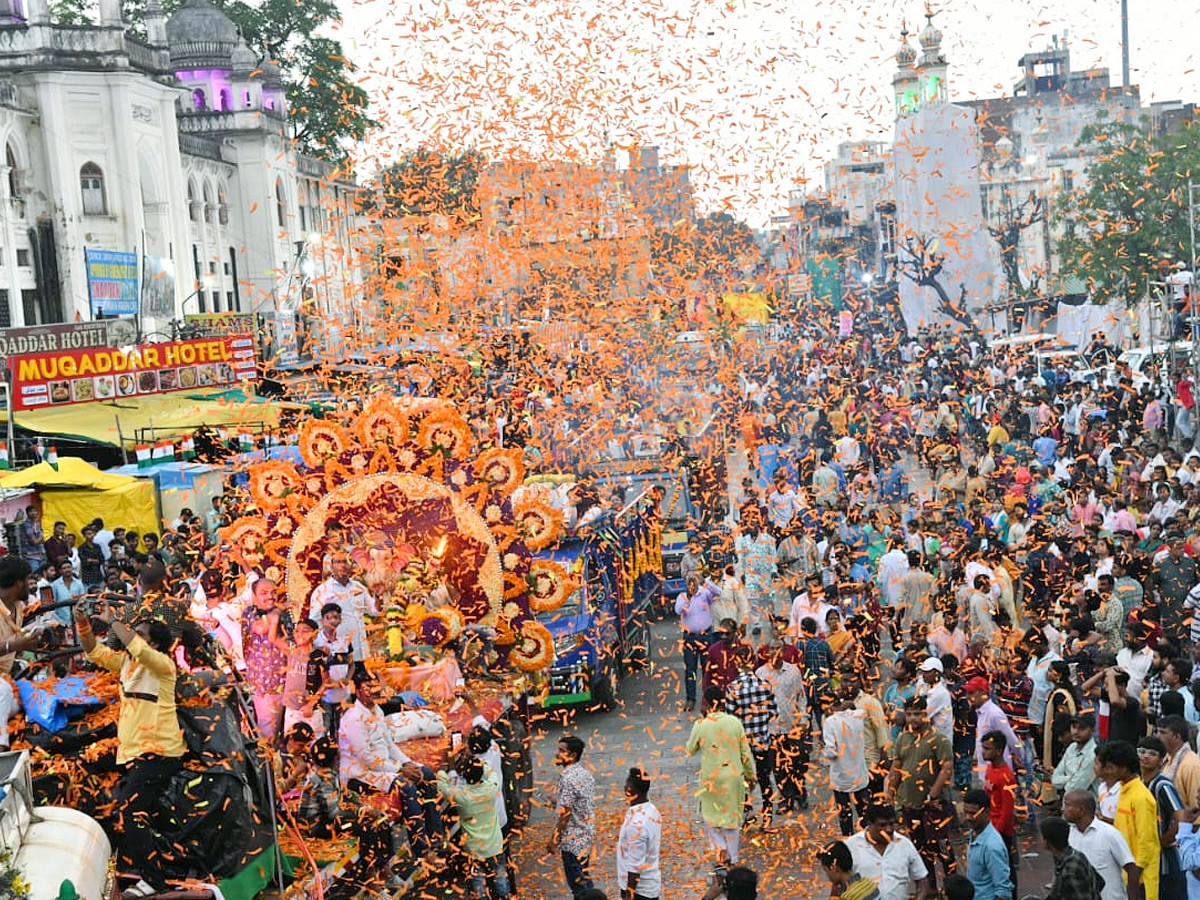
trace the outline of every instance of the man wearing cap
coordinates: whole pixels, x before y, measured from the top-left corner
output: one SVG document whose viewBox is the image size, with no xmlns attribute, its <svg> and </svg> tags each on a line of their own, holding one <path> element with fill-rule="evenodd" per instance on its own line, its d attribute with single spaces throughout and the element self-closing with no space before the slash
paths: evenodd
<svg viewBox="0 0 1200 900">
<path fill-rule="evenodd" d="M 927 715 L 935 730 L 949 741 L 953 740 L 954 723 L 953 712 L 953 702 L 948 689 L 943 681 L 944 665 L 938 657 L 929 657 L 922 661 L 919 667 L 922 683 L 918 685 L 917 694 L 925 698 Z"/>
<path fill-rule="evenodd" d="M 964 689 L 972 706 L 976 712 L 976 732 L 975 753 L 977 774 L 983 771 L 985 762 L 982 751 L 982 737 L 992 731 L 998 731 L 1004 734 L 1007 744 L 1005 759 L 1017 771 L 1024 763 L 1024 754 L 1021 742 L 1015 733 L 1006 715 L 990 698 L 990 685 L 986 679 L 978 676 L 972 678 L 965 684 Z"/>
<path fill-rule="evenodd" d="M 1094 734 L 1094 722 L 1090 715 L 1072 717 L 1069 725 L 1071 742 L 1064 751 L 1063 756 L 1051 775 L 1051 783 L 1062 795 L 1075 790 L 1091 791 L 1096 779 L 1094 768 L 1096 745 Z"/>
</svg>

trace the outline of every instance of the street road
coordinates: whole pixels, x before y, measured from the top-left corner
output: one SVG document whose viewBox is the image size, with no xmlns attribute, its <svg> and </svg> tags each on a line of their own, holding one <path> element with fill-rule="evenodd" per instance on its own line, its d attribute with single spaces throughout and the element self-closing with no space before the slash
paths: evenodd
<svg viewBox="0 0 1200 900">
<path fill-rule="evenodd" d="M 552 764 L 558 738 L 572 732 L 588 743 L 584 761 L 596 777 L 597 838 L 591 866 L 593 880 L 614 900 L 619 896 L 616 883 L 614 846 L 624 813 L 623 784 L 630 765 L 643 765 L 653 776 L 651 799 L 660 810 L 664 821 L 662 859 L 664 900 L 684 900 L 701 896 L 709 867 L 704 858 L 707 846 L 695 798 L 697 765 L 683 750 L 696 714 L 682 711 L 682 655 L 675 642 L 678 623 L 673 619 L 655 625 L 651 669 L 628 676 L 623 689 L 624 707 L 610 713 L 578 713 L 541 723 L 533 735 L 533 754 L 536 776 L 535 807 L 530 826 L 516 853 L 519 872 L 519 896 L 527 900 L 563 900 L 568 897 L 557 853 L 547 853 L 546 845 L 552 825 L 553 791 L 558 772 Z M 813 858 L 816 848 L 839 836 L 825 768 L 819 764 L 810 770 L 811 810 L 777 818 L 774 834 L 753 825 L 744 832 L 742 861 L 760 873 L 760 897 L 769 900 L 798 897 L 828 897 L 828 887 Z M 1033 828 L 1027 828 L 1022 837 L 1024 855 L 1019 876 L 1019 896 L 1047 894 L 1044 886 L 1052 880 L 1052 864 Z"/>
</svg>

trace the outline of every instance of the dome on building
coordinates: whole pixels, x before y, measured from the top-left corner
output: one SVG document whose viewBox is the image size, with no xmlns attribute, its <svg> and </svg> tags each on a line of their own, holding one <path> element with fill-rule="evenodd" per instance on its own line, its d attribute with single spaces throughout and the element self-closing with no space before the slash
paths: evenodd
<svg viewBox="0 0 1200 900">
<path fill-rule="evenodd" d="M 916 60 L 917 55 L 915 50 L 911 46 L 908 41 L 909 33 L 905 24 L 901 32 L 902 41 L 895 54 L 895 59 L 899 68 L 908 68 L 912 67 Z"/>
<path fill-rule="evenodd" d="M 232 69 L 231 57 L 240 40 L 239 31 L 227 15 L 207 0 L 190 0 L 168 19 L 166 27 L 167 38 L 172 66 L 177 69 Z"/>
<path fill-rule="evenodd" d="M 239 36 L 239 41 L 232 53 L 230 59 L 234 73 L 246 75 L 258 68 L 258 57 Z"/>
<path fill-rule="evenodd" d="M 933 13 L 927 11 L 926 15 L 927 23 L 925 27 L 919 34 L 918 39 L 921 47 L 927 51 L 939 48 L 943 37 L 942 32 L 932 23 Z"/>
</svg>

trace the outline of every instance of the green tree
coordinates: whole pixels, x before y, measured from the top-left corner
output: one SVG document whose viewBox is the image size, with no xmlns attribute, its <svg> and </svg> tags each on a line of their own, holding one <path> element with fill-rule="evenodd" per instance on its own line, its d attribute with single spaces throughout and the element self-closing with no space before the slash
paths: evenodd
<svg viewBox="0 0 1200 900">
<path fill-rule="evenodd" d="M 1189 180 L 1200 181 L 1200 127 L 1194 122 L 1167 134 L 1150 135 L 1148 127 L 1116 122 L 1103 122 L 1086 127 L 1078 143 L 1095 161 L 1088 166 L 1086 187 L 1057 197 L 1053 207 L 1053 222 L 1064 236 L 1060 243 L 1063 275 L 1080 277 L 1098 299 L 1120 298 L 1132 305 L 1143 295 L 1147 278 L 1158 280 L 1164 262 L 1190 259 L 1190 246 L 1187 187 Z"/>
<path fill-rule="evenodd" d="M 286 92 L 293 139 L 301 152 L 335 162 L 343 162 L 350 143 L 361 140 L 375 123 L 369 114 L 369 96 L 355 81 L 355 67 L 345 56 L 340 42 L 316 33 L 341 19 L 339 9 L 333 0 L 265 0 L 253 5 L 242 0 L 213 0 L 240 30 L 249 47 L 262 57 L 279 65 Z M 95 0 L 58 0 L 51 5 L 52 20 L 63 24 L 84 25 L 96 22 Z M 124 15 L 135 33 L 144 34 L 145 0 L 125 0 Z M 167 17 L 181 7 L 186 0 L 162 0 L 161 5 Z"/>
<path fill-rule="evenodd" d="M 466 226 L 478 220 L 480 212 L 477 186 L 480 173 L 487 165 L 486 156 L 472 148 L 453 154 L 447 153 L 422 145 L 407 153 L 398 161 L 383 171 L 380 176 L 378 205 L 382 214 L 395 217 L 410 216 L 445 215 L 453 225 Z"/>
</svg>

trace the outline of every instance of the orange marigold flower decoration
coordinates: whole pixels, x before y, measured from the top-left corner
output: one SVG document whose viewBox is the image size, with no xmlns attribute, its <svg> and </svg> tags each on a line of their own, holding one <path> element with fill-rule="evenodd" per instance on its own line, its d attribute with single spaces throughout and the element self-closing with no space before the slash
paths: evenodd
<svg viewBox="0 0 1200 900">
<path fill-rule="evenodd" d="M 554 646 L 552 634 L 544 625 L 535 621 L 527 621 L 521 625 L 519 638 L 509 652 L 509 659 L 518 670 L 525 672 L 532 672 L 548 667 L 554 660 Z"/>
<path fill-rule="evenodd" d="M 407 413 L 402 411 L 387 397 L 379 396 L 369 404 L 357 421 L 357 433 L 365 447 L 373 447 L 378 444 L 387 444 L 398 446 L 408 440 L 411 432 L 411 422 Z"/>
<path fill-rule="evenodd" d="M 552 544 L 558 537 L 562 521 L 562 513 L 540 500 L 530 498 L 514 508 L 514 518 L 526 545 L 531 550 L 540 550 Z"/>
<path fill-rule="evenodd" d="M 270 536 L 270 529 L 267 521 L 260 517 L 242 517 L 221 531 L 222 540 L 229 545 L 231 554 L 236 562 L 244 569 L 253 569 L 261 564 Z"/>
<path fill-rule="evenodd" d="M 498 494 L 508 496 L 523 482 L 526 470 L 519 451 L 512 449 L 493 448 L 481 454 L 474 464 L 475 473 Z"/>
<path fill-rule="evenodd" d="M 301 455 L 307 465 L 314 468 L 322 467 L 332 458 L 336 458 L 354 447 L 356 443 L 350 431 L 343 426 L 328 420 L 318 419 L 309 419 L 301 425 L 298 444 Z"/>
<path fill-rule="evenodd" d="M 465 623 L 461 614 L 455 607 L 440 607 L 431 611 L 421 622 L 417 630 L 418 637 L 423 642 L 436 647 L 441 647 L 461 635 Z"/>
<path fill-rule="evenodd" d="M 289 498 L 304 490 L 304 482 L 298 471 L 292 463 L 284 460 L 268 460 L 253 466 L 249 476 L 249 489 L 256 506 L 264 513 L 273 513 L 285 504 Z"/>
<path fill-rule="evenodd" d="M 455 459 L 464 459 L 470 451 L 475 437 L 468 423 L 453 409 L 444 407 L 431 412 L 422 419 L 418 432 L 418 445 L 428 453 L 439 453 Z"/>
<path fill-rule="evenodd" d="M 562 565 L 552 560 L 534 560 L 531 565 L 528 579 L 530 586 L 529 594 L 530 606 L 536 612 L 552 611 L 562 606 L 568 598 L 578 587 L 578 583 L 570 576 Z"/>
</svg>

